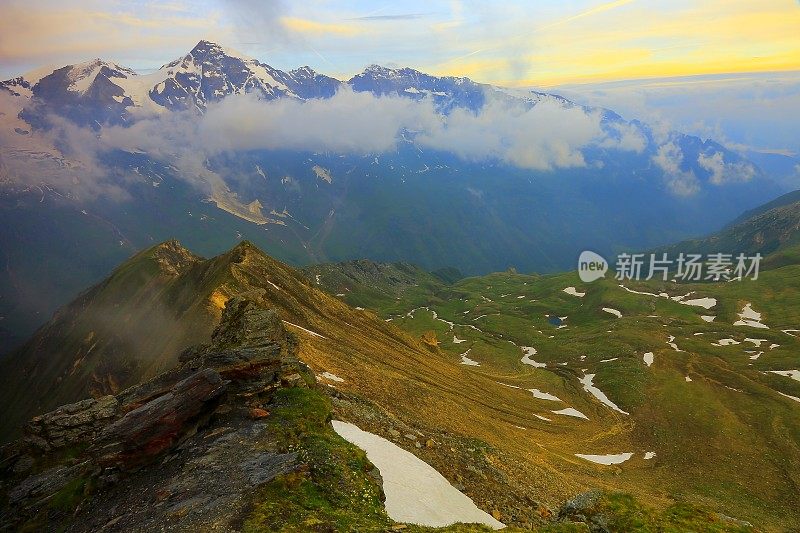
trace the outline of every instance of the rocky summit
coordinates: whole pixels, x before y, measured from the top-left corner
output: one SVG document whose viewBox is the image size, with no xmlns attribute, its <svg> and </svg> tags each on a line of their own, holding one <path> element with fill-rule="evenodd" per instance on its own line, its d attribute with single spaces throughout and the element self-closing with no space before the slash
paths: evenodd
<svg viewBox="0 0 800 533">
<path fill-rule="evenodd" d="M 185 350 L 176 367 L 119 394 L 81 401 L 34 418 L 26 427 L 24 437 L 2 448 L 4 506 L 1 521 L 11 528 L 55 529 L 61 527 L 74 531 L 96 531 L 102 529 L 146 530 L 167 525 L 182 530 L 230 529 L 241 519 L 255 488 L 303 465 L 298 453 L 281 449 L 278 432 L 270 430 L 266 420 L 278 390 L 315 387 L 314 373 L 296 359 L 297 343 L 293 334 L 286 331 L 275 313 L 242 298 L 229 301 L 210 343 Z"/>
</svg>

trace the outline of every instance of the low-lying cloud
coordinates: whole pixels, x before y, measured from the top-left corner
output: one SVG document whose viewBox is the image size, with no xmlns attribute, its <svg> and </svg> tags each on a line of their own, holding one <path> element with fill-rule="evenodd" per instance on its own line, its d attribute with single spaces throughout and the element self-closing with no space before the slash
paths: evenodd
<svg viewBox="0 0 800 533">
<path fill-rule="evenodd" d="M 695 174 L 691 169 L 685 170 L 682 169 L 684 158 L 683 152 L 675 142 L 670 141 L 659 146 L 656 154 L 652 158 L 653 163 L 663 171 L 667 186 L 673 194 L 680 196 L 690 196 L 698 192 L 700 188 L 700 184 Z"/>
<path fill-rule="evenodd" d="M 83 162 L 90 170 L 83 176 L 106 176 L 110 173 L 99 168 L 103 153 L 115 150 L 146 153 L 149 157 L 177 167 L 184 178 L 206 189 L 212 189 L 221 178 L 209 171 L 207 160 L 221 154 L 259 150 L 288 150 L 350 154 L 377 154 L 396 150 L 401 139 L 410 138 L 421 148 L 450 152 L 467 161 L 492 161 L 538 171 L 588 166 L 583 149 L 592 146 L 606 149 L 642 152 L 646 142 L 641 132 L 632 125 L 603 123 L 600 113 L 577 106 L 566 106 L 555 100 L 544 100 L 533 106 L 498 97 L 490 97 L 478 113 L 465 109 L 455 109 L 448 115 L 439 114 L 431 98 L 415 100 L 399 96 L 378 96 L 345 88 L 331 98 L 302 101 L 287 99 L 266 101 L 253 94 L 233 95 L 211 105 L 203 115 L 192 111 L 162 113 L 139 118 L 129 126 L 105 126 L 98 132 L 78 127 L 59 117 L 51 116 L 52 131 L 48 135 L 67 157 Z"/>
<path fill-rule="evenodd" d="M 710 155 L 699 153 L 698 160 L 699 166 L 711 174 L 709 180 L 712 184 L 719 185 L 730 182 L 745 182 L 751 180 L 756 174 L 756 170 L 751 164 L 744 162 L 729 163 L 725 161 L 724 156 L 721 152 L 716 152 Z"/>
<path fill-rule="evenodd" d="M 326 151 L 351 154 L 378 153 L 395 150 L 403 133 L 407 132 L 420 147 L 451 152 L 466 160 L 475 161 L 492 159 L 522 168 L 541 170 L 587 166 L 582 150 L 590 145 L 623 150 L 642 151 L 645 141 L 641 134 L 628 125 L 615 125 L 616 133 L 611 134 L 602 127 L 600 114 L 577 107 L 565 107 L 557 102 L 544 101 L 532 107 L 492 98 L 477 114 L 467 109 L 457 109 L 447 116 L 439 114 L 430 99 L 414 100 L 398 96 L 375 96 L 370 93 L 342 89 L 333 98 L 302 101 L 284 99 L 264 101 L 251 94 L 230 96 L 218 103 L 210 105 L 203 116 L 192 113 L 167 113 L 138 121 L 133 126 L 104 128 L 101 137 L 104 147 L 144 151 L 155 156 L 168 157 L 183 148 L 199 149 L 209 157 L 224 152 L 285 149 L 307 151 Z"/>
<path fill-rule="evenodd" d="M 498 160 L 522 168 L 537 170 L 551 170 L 555 168 L 584 167 L 586 163 L 582 149 L 590 144 L 608 140 L 601 127 L 600 116 L 577 107 L 565 108 L 556 103 L 546 100 L 531 108 L 520 105 L 512 105 L 497 100 L 488 102 L 477 115 L 465 109 L 456 109 L 445 119 L 439 121 L 434 127 L 422 132 L 417 136 L 416 141 L 423 146 L 454 153 L 466 160 Z"/>
</svg>

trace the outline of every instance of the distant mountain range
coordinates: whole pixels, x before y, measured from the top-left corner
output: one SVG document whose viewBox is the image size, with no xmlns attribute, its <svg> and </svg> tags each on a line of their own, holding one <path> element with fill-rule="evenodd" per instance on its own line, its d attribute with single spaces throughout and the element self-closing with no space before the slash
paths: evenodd
<svg viewBox="0 0 800 533">
<path fill-rule="evenodd" d="M 80 289 L 102 278 L 119 262 L 141 248 L 174 237 L 202 255 L 214 255 L 246 238 L 284 261 L 299 265 L 367 257 L 379 261 L 409 261 L 431 270 L 453 266 L 468 275 L 514 267 L 522 271 L 552 271 L 569 267 L 583 248 L 608 253 L 622 249 L 654 247 L 716 230 L 739 214 L 787 191 L 751 161 L 717 143 L 676 132 L 659 132 L 638 121 L 627 121 L 612 111 L 585 107 L 554 94 L 499 88 L 460 77 L 435 77 L 414 70 L 373 66 L 344 82 L 304 67 L 286 72 L 203 40 L 186 55 L 147 75 L 99 59 L 53 70 L 46 68 L 0 83 L 0 259 L 4 266 L 0 279 L 0 350 L 16 344 Z M 393 99 L 431 104 L 450 141 L 465 121 L 486 128 L 506 128 L 496 139 L 478 136 L 469 143 L 432 141 L 428 133 L 402 128 L 392 149 L 375 151 L 248 147 L 220 151 L 208 156 L 179 146 L 184 141 L 179 129 L 145 150 L 108 144 L 108 131 L 148 137 L 162 133 L 158 127 L 188 116 L 201 118 L 236 95 L 249 95 L 266 102 L 332 102 L 343 89 L 376 97 L 377 106 Z M 593 138 L 572 142 L 574 116 L 587 117 L 597 128 Z M 523 114 L 539 108 L 545 117 L 526 130 Z M 153 131 L 134 130 L 146 120 L 158 120 Z M 203 134 L 222 142 L 227 133 L 212 129 Z M 344 120 L 335 130 L 346 136 L 351 125 Z M 314 133 L 315 123 L 299 124 Z M 477 154 L 492 141 L 496 147 Z"/>
</svg>

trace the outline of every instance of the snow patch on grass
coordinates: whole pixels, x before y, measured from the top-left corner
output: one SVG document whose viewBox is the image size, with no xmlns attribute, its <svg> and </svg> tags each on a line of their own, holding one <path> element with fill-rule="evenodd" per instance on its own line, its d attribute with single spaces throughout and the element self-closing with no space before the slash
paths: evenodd
<svg viewBox="0 0 800 533">
<path fill-rule="evenodd" d="M 460 353 L 461 360 L 461 364 L 471 366 L 480 366 L 480 363 L 476 361 L 469 358 L 468 356 L 469 352 L 470 354 L 471 348 L 465 352 L 461 354 Z"/>
<path fill-rule="evenodd" d="M 343 382 L 346 381 L 342 378 L 330 372 L 326 371 L 320 374 L 321 377 L 327 380 L 338 382 Z"/>
<path fill-rule="evenodd" d="M 414 455 L 380 436 L 364 431 L 349 422 L 332 421 L 333 429 L 344 439 L 365 451 L 369 460 L 379 469 L 383 482 L 383 487 L 386 497 L 385 506 L 388 516 L 395 521 L 433 527 L 442 527 L 457 523 L 482 523 L 496 530 L 506 526 L 477 507 L 471 499 L 456 489 L 435 469 Z"/>
<path fill-rule="evenodd" d="M 749 342 L 753 344 L 757 347 L 760 347 L 763 342 L 768 342 L 768 340 L 766 339 L 761 339 L 745 338 L 743 342 Z"/>
<path fill-rule="evenodd" d="M 283 323 L 290 326 L 297 328 L 304 332 L 316 337 L 321 338 L 327 339 L 327 337 L 298 325 L 287 321 L 283 319 Z"/>
<path fill-rule="evenodd" d="M 630 459 L 633 455 L 633 453 L 621 453 L 619 454 L 596 455 L 588 454 L 574 454 L 578 457 L 594 463 L 606 465 L 620 464 Z"/>
<path fill-rule="evenodd" d="M 717 301 L 715 298 L 705 297 L 704 298 L 692 299 L 678 302 L 685 305 L 702 307 L 706 309 L 710 309 L 716 305 Z"/>
<path fill-rule="evenodd" d="M 588 417 L 584 414 L 576 409 L 572 408 L 563 408 L 565 409 L 551 411 L 552 413 L 566 416 L 570 416 L 584 419 L 588 420 Z"/>
<path fill-rule="evenodd" d="M 629 415 L 629 413 L 621 409 L 604 394 L 601 390 L 594 386 L 593 381 L 595 374 L 587 374 L 579 380 L 585 390 L 591 394 L 602 403 L 612 409 L 622 414 Z"/>
<path fill-rule="evenodd" d="M 532 366 L 536 368 L 544 368 L 547 366 L 546 363 L 541 363 L 534 360 L 532 358 L 537 352 L 536 348 L 525 346 L 521 346 L 521 351 L 522 349 L 524 355 L 521 359 L 522 363 Z"/>
<path fill-rule="evenodd" d="M 706 309 L 710 309 L 716 305 L 717 301 L 715 298 L 706 297 L 687 300 L 684 299 L 693 293 L 691 292 L 685 295 L 670 297 L 668 293 L 663 292 L 658 294 L 649 292 L 638 291 L 629 288 L 619 283 L 619 287 L 630 293 L 655 297 L 658 298 L 663 298 L 670 299 L 684 305 L 702 307 Z"/>
<path fill-rule="evenodd" d="M 683 352 L 683 350 L 679 349 L 675 342 L 675 337 L 671 335 L 670 335 L 668 339 L 667 344 L 676 351 L 679 352 Z"/>
<path fill-rule="evenodd" d="M 570 295 L 578 297 L 584 297 L 586 293 L 587 292 L 579 292 L 574 286 L 570 286 L 563 289 L 563 293 L 564 292 Z"/>
<path fill-rule="evenodd" d="M 617 318 L 621 318 L 623 314 L 619 311 L 615 309 L 606 307 L 603 307 L 602 310 L 606 312 L 616 316 Z"/>
<path fill-rule="evenodd" d="M 762 314 L 752 309 L 752 305 L 748 302 L 739 314 L 739 320 L 733 323 L 734 326 L 747 326 L 762 329 L 769 329 L 769 327 L 761 322 L 762 318 Z"/>
<path fill-rule="evenodd" d="M 721 339 L 716 343 L 711 343 L 712 345 L 717 346 L 728 346 L 740 344 L 740 342 L 735 340 L 736 339 L 728 338 L 723 338 L 725 339 Z"/>
<path fill-rule="evenodd" d="M 769 370 L 768 372 L 779 375 L 785 376 L 797 381 L 800 381 L 800 370 Z"/>
<path fill-rule="evenodd" d="M 775 391 L 779 394 L 783 396 L 793 400 L 797 402 L 800 402 L 800 398 L 787 394 L 783 393 L 779 391 Z"/>
<path fill-rule="evenodd" d="M 535 388 L 527 390 L 532 393 L 534 397 L 539 399 L 553 401 L 563 401 L 554 395 L 547 393 Z"/>
</svg>

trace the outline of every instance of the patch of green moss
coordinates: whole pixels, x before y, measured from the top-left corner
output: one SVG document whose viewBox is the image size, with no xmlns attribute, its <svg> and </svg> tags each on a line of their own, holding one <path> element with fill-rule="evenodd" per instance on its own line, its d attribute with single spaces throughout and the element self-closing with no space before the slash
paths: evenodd
<svg viewBox="0 0 800 533">
<path fill-rule="evenodd" d="M 74 510 L 90 495 L 94 488 L 92 479 L 88 477 L 77 477 L 67 483 L 47 501 L 46 505 L 41 508 L 33 517 L 18 526 L 17 532 L 35 532 L 47 530 L 63 531 L 67 529 L 69 521 L 68 517 L 72 515 Z M 53 530 L 54 524 L 59 525 Z"/>
<path fill-rule="evenodd" d="M 271 406 L 270 427 L 285 450 L 297 451 L 305 468 L 279 477 L 260 490 L 249 516 L 245 519 L 243 531 L 250 533 L 272 532 L 345 531 L 389 531 L 395 524 L 386 514 L 382 499 L 382 489 L 375 475 L 377 472 L 363 451 L 338 436 L 328 423 L 331 410 L 329 400 L 315 389 L 292 388 L 278 391 Z M 483 526 L 471 524 L 458 524 L 443 528 L 430 528 L 410 525 L 402 531 L 409 533 L 423 533 L 437 531 L 452 533 L 485 532 L 492 530 Z M 560 529 L 552 531 L 573 531 Z"/>
<path fill-rule="evenodd" d="M 330 403 L 321 393 L 310 389 L 294 388 L 279 391 L 271 408 L 270 425 L 284 447 L 298 452 L 306 468 L 281 476 L 261 489 L 251 514 L 245 521 L 244 531 L 251 532 L 275 531 L 384 531 L 391 523 L 386 514 L 381 500 L 382 492 L 378 482 L 368 474 L 374 469 L 364 453 L 337 435 L 328 424 L 330 416 Z"/>
<path fill-rule="evenodd" d="M 88 442 L 83 442 L 66 446 L 62 448 L 36 458 L 32 468 L 30 474 L 40 473 L 46 470 L 62 464 L 70 462 L 81 456 L 89 446 Z"/>
<path fill-rule="evenodd" d="M 725 521 L 718 514 L 706 509 L 682 502 L 674 504 L 662 512 L 647 507 L 630 495 L 622 493 L 602 493 L 590 507 L 579 512 L 588 523 L 603 527 L 610 531 L 623 531 L 633 533 L 742 533 L 753 532 L 752 527 L 740 525 L 732 521 Z"/>
<path fill-rule="evenodd" d="M 752 532 L 753 528 L 722 520 L 719 514 L 684 503 L 678 503 L 671 506 L 664 512 L 662 520 L 664 533 L 704 532 L 715 533 L 743 533 Z"/>
<path fill-rule="evenodd" d="M 655 521 L 646 508 L 645 508 L 630 495 L 617 493 L 606 494 L 601 500 L 600 504 L 603 514 L 607 517 L 609 528 L 614 531 L 621 531 L 649 533 L 657 531 L 654 523 Z"/>
<path fill-rule="evenodd" d="M 78 477 L 70 481 L 48 500 L 48 508 L 58 511 L 69 512 L 75 509 L 89 494 L 92 488 L 92 482 L 90 478 Z"/>
</svg>

